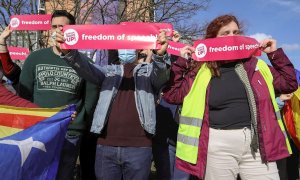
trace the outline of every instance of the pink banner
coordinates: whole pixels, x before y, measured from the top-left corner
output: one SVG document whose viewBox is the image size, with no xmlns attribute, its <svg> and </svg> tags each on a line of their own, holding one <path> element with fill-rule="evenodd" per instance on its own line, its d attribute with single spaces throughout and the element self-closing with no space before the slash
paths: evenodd
<svg viewBox="0 0 300 180">
<path fill-rule="evenodd" d="M 186 46 L 187 46 L 187 45 L 180 43 L 172 41 L 169 41 L 169 42 L 167 50 L 168 53 L 173 55 L 180 56 L 180 49 Z"/>
<path fill-rule="evenodd" d="M 135 24 L 117 25 L 70 25 L 64 26 L 64 36 L 66 40 L 61 46 L 61 48 L 66 49 L 157 49 L 157 37 L 159 33 L 159 28 L 151 24 L 146 23 L 140 26 L 136 26 Z"/>
<path fill-rule="evenodd" d="M 226 37 L 221 37 L 195 41 L 194 45 L 195 49 L 195 53 L 192 56 L 193 59 L 197 61 L 208 61 L 231 60 L 248 58 L 254 55 L 255 56 L 259 56 L 261 55 L 261 51 L 259 49 L 259 43 L 254 39 L 249 37 L 241 36 L 228 36 Z"/>
<path fill-rule="evenodd" d="M 158 27 L 159 29 L 164 30 L 166 31 L 166 35 L 170 37 L 174 36 L 173 35 L 173 25 L 170 23 L 153 23 L 137 22 L 122 22 L 119 24 L 123 25 L 132 24 L 130 25 L 143 26 L 145 24 L 150 24 Z"/>
<path fill-rule="evenodd" d="M 10 17 L 10 23 L 11 29 L 16 30 L 50 30 L 51 28 L 51 15 L 15 15 Z"/>
<path fill-rule="evenodd" d="M 16 60 L 26 60 L 26 59 L 29 54 L 29 50 L 28 48 L 14 47 L 8 47 L 8 50 L 11 57 L 11 59 Z"/>
</svg>

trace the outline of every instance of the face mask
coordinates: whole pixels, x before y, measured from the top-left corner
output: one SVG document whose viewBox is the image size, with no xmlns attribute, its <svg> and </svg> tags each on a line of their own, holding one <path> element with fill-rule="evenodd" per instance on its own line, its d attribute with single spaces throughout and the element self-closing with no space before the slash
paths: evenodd
<svg viewBox="0 0 300 180">
<path fill-rule="evenodd" d="M 119 49 L 118 52 L 118 56 L 121 63 L 122 64 L 126 64 L 134 62 L 136 59 L 136 50 L 132 49 Z"/>
</svg>

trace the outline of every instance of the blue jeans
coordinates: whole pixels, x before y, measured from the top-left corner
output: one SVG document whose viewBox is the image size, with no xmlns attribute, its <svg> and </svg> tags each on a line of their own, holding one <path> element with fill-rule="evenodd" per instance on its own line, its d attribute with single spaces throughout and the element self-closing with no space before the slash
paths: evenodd
<svg viewBox="0 0 300 180">
<path fill-rule="evenodd" d="M 176 168 L 175 163 L 175 159 L 176 147 L 170 144 L 166 143 L 161 144 L 159 143 L 154 143 L 153 146 L 153 152 L 154 160 L 157 172 L 158 178 L 163 180 L 167 179 L 172 180 L 189 180 L 190 176 L 190 175 Z"/>
<path fill-rule="evenodd" d="M 74 171 L 78 155 L 79 155 L 80 143 L 81 139 L 81 135 L 70 135 L 66 134 L 64 143 L 63 145 L 61 154 L 60 159 L 56 180 L 73 180 L 74 178 Z"/>
<path fill-rule="evenodd" d="M 121 180 L 123 177 L 123 180 L 147 180 L 149 176 L 151 166 L 152 152 L 152 147 L 122 147 L 106 146 L 97 144 L 96 154 L 95 171 L 98 180 Z"/>
</svg>

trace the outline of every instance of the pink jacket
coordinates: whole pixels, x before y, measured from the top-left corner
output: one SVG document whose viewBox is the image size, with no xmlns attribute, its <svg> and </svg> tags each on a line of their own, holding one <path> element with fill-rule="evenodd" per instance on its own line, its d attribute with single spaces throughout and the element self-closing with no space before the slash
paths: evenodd
<svg viewBox="0 0 300 180">
<path fill-rule="evenodd" d="M 258 118 L 258 133 L 261 157 L 264 162 L 275 161 L 289 156 L 286 146 L 284 136 L 279 127 L 277 121 L 273 106 L 270 98 L 268 88 L 261 74 L 255 70 L 257 61 L 257 58 L 253 57 L 248 59 L 244 62 L 244 67 L 247 72 L 256 101 Z M 280 47 L 278 50 L 268 54 L 268 56 L 273 66 L 270 69 L 274 78 L 273 84 L 275 89 L 275 93 L 279 94 L 284 93 L 290 93 L 296 90 L 298 87 L 293 65 Z M 180 58 L 172 65 L 170 84 L 169 88 L 164 93 L 165 100 L 170 103 L 181 104 L 184 98 L 188 93 L 190 89 L 197 72 L 189 71 L 186 75 L 185 72 L 187 71 L 186 64 L 186 59 Z M 199 140 L 199 147 L 197 164 L 191 164 L 180 159 L 176 158 L 176 166 L 180 169 L 196 176 L 200 179 L 204 179 L 206 165 L 209 134 L 209 115 L 208 100 L 210 89 L 210 85 L 207 90 L 205 113 Z"/>
</svg>

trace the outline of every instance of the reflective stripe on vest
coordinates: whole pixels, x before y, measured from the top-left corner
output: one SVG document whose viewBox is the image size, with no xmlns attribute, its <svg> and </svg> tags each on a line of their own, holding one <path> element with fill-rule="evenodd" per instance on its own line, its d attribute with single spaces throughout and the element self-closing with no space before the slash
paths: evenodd
<svg viewBox="0 0 300 180">
<path fill-rule="evenodd" d="M 202 121 L 203 119 L 205 107 L 206 97 L 206 93 L 208 85 L 212 76 L 211 72 L 206 63 L 204 63 L 201 67 L 195 79 L 190 91 L 184 99 L 180 118 L 179 123 L 176 152 L 176 156 L 181 159 L 192 164 L 196 164 L 197 160 L 198 152 L 199 139 L 201 132 Z M 285 131 L 278 106 L 276 102 L 273 84 L 273 77 L 267 64 L 263 60 L 258 60 L 257 66 L 265 81 L 266 81 L 278 122 L 282 132 L 285 135 L 287 148 L 291 154 L 291 150 L 289 142 L 287 138 L 287 134 Z"/>
</svg>

